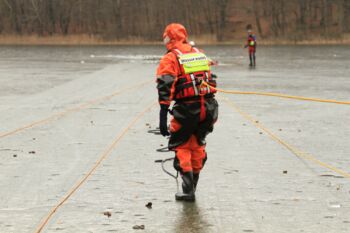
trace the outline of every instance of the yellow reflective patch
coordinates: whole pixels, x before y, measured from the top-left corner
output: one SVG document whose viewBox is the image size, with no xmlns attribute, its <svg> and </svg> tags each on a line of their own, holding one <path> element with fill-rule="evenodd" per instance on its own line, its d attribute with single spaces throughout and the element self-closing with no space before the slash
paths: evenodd
<svg viewBox="0 0 350 233">
<path fill-rule="evenodd" d="M 197 72 L 204 71 L 208 71 L 210 70 L 209 65 L 209 61 L 205 54 L 201 53 L 189 53 L 185 54 L 179 55 L 179 63 L 183 65 L 185 73 L 187 74 Z"/>
<path fill-rule="evenodd" d="M 255 44 L 255 42 L 254 41 L 250 41 L 250 46 L 254 46 Z"/>
</svg>

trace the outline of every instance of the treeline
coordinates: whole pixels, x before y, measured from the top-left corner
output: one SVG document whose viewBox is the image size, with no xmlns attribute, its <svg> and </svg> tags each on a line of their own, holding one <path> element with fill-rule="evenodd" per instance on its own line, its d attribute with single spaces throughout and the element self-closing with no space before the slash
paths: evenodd
<svg viewBox="0 0 350 233">
<path fill-rule="evenodd" d="M 252 5 L 255 18 L 255 22 L 257 29 L 262 37 L 270 37 L 291 39 L 296 40 L 310 39 L 317 37 L 327 39 L 338 39 L 344 36 L 349 36 L 350 30 L 350 0 L 265 0 L 254 0 Z"/>
<path fill-rule="evenodd" d="M 47 36 L 62 35 L 87 35 L 108 40 L 125 40 L 136 38 L 145 41 L 159 41 L 165 26 L 171 22 L 179 22 L 185 25 L 192 35 L 204 37 L 216 41 L 225 41 L 246 36 L 244 31 L 247 24 L 252 24 L 257 34 L 263 38 L 279 38 L 291 40 L 302 40 L 316 38 L 342 38 L 350 33 L 350 0 L 217 0 L 0 0 L 0 35 L 18 35 L 22 36 L 29 35 Z"/>
</svg>

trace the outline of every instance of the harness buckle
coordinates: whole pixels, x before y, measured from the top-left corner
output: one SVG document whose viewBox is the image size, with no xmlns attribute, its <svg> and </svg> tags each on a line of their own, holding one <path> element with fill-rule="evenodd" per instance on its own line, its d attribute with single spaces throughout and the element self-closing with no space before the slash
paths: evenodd
<svg viewBox="0 0 350 233">
<path fill-rule="evenodd" d="M 204 96 L 208 93 L 205 93 L 205 90 L 203 93 L 202 89 L 203 91 L 206 87 L 205 81 L 203 79 L 199 79 L 199 96 Z"/>
</svg>

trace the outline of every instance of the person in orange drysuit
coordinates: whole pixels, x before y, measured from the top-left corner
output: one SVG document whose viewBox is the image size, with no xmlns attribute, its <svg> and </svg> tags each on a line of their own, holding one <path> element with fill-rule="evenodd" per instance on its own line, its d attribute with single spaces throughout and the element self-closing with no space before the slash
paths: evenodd
<svg viewBox="0 0 350 233">
<path fill-rule="evenodd" d="M 249 56 L 250 62 L 249 66 L 256 66 L 256 56 L 255 56 L 257 44 L 256 41 L 256 36 L 253 34 L 251 29 L 248 29 L 248 35 L 247 42 L 245 46 L 246 49 L 248 47 Z"/>
<path fill-rule="evenodd" d="M 157 85 L 160 108 L 160 118 L 159 127 L 162 135 L 166 136 L 170 135 L 168 147 L 175 152 L 174 167 L 180 174 L 183 180 L 182 186 L 183 192 L 175 195 L 176 200 L 195 201 L 195 192 L 199 177 L 199 174 L 205 163 L 207 156 L 205 149 L 206 144 L 205 139 L 208 134 L 213 131 L 213 126 L 218 117 L 218 104 L 214 97 L 215 89 L 204 85 L 202 81 L 206 82 L 211 86 L 216 86 L 215 75 L 210 72 L 210 65 L 211 61 L 199 50 L 188 43 L 186 30 L 184 26 L 176 23 L 172 23 L 167 26 L 163 34 L 163 40 L 167 49 L 167 53 L 161 58 L 160 63 L 157 69 Z M 168 130 L 167 121 L 167 115 L 169 111 L 173 115 L 170 124 L 170 130 Z M 175 102 L 171 111 L 168 109 L 173 100 Z"/>
</svg>

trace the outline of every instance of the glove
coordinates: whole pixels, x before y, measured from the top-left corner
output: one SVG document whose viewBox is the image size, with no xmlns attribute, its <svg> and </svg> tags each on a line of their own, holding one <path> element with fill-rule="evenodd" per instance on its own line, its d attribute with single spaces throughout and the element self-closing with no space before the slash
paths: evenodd
<svg viewBox="0 0 350 233">
<path fill-rule="evenodd" d="M 160 107 L 160 120 L 159 124 L 160 132 L 162 136 L 169 136 L 170 134 L 168 130 L 167 122 L 167 118 L 168 110 L 169 106 L 167 105 L 161 104 Z"/>
</svg>

